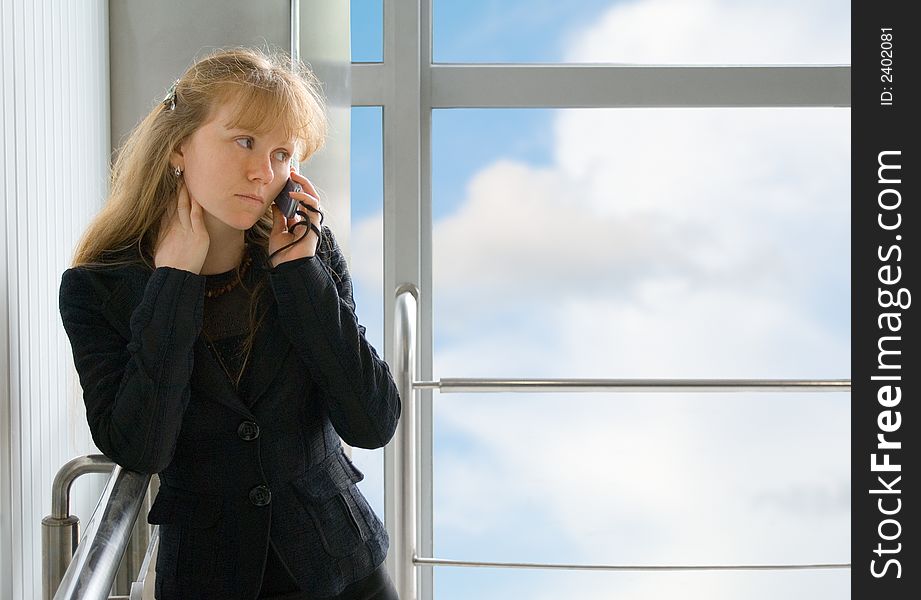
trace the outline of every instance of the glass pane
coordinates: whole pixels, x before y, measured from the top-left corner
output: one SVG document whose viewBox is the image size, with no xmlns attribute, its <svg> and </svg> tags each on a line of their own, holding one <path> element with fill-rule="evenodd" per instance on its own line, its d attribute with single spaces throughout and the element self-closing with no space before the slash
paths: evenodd
<svg viewBox="0 0 921 600">
<path fill-rule="evenodd" d="M 351 55 L 352 62 L 383 62 L 382 40 L 383 32 L 382 20 L 383 0 L 351 0 L 350 9 Z"/>
<path fill-rule="evenodd" d="M 433 239 L 434 377 L 577 378 L 848 378 L 850 361 L 850 111 L 846 109 L 680 109 L 466 110 L 433 111 Z M 834 393 L 556 394 L 435 394 L 435 556 L 489 561 L 609 564 L 751 564 L 850 562 L 850 394 Z M 663 574 L 509 571 L 442 568 L 435 585 L 438 598 L 508 598 L 573 598 L 618 597 L 641 598 L 840 598 L 848 588 L 849 572 Z"/>
<path fill-rule="evenodd" d="M 850 212 L 849 109 L 760 109 L 443 109 L 433 111 L 433 297 L 435 312 L 436 377 L 523 376 L 570 377 L 847 377 L 849 365 Z"/>
<path fill-rule="evenodd" d="M 365 326 L 368 340 L 380 356 L 384 357 L 383 284 L 383 194 L 382 117 L 381 106 L 352 107 L 351 112 L 351 260 L 350 265 L 356 309 L 361 325 Z M 379 517 L 384 521 L 384 504 L 383 449 L 352 448 L 352 457 L 357 467 L 366 475 L 358 485 Z"/>
<path fill-rule="evenodd" d="M 508 562 L 644 565 L 761 564 L 850 562 L 850 423 L 848 394 L 578 394 L 435 394 L 434 555 L 440 558 Z M 605 573 L 446 568 L 437 570 L 435 585 L 438 600 L 529 598 L 750 599 L 803 598 L 833 600 L 848 596 L 849 572 L 749 573 Z"/>
<path fill-rule="evenodd" d="M 588 63 L 690 64 L 848 64 L 850 60 L 850 3 L 844 0 L 647 0 L 575 0 L 567 3 L 556 0 L 433 0 L 433 62 Z"/>
</svg>

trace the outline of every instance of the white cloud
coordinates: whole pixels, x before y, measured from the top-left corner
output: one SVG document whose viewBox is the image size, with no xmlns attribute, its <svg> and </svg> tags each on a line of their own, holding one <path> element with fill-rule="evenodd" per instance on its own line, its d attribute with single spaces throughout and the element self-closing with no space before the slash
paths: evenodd
<svg viewBox="0 0 921 600">
<path fill-rule="evenodd" d="M 559 148 L 553 168 L 536 168 L 508 160 L 498 161 L 471 178 L 465 203 L 450 216 L 435 223 L 434 271 L 437 326 L 446 339 L 503 324 L 505 329 L 519 321 L 523 330 L 536 321 L 566 333 L 570 316 L 558 308 L 577 300 L 616 302 L 658 320 L 673 312 L 697 321 L 700 328 L 718 329 L 726 314 L 736 313 L 736 319 L 780 313 L 789 321 L 775 334 L 787 343 L 809 334 L 809 329 L 794 328 L 794 323 L 814 321 L 820 307 L 804 304 L 802 296 L 822 294 L 817 280 L 847 274 L 849 242 L 848 114 L 843 111 L 633 111 L 575 110 L 557 112 L 555 127 Z M 686 304 L 699 296 L 712 303 L 695 315 Z M 550 337 L 545 330 L 525 332 L 525 336 Z M 767 305 L 764 313 L 743 308 Z"/>
<path fill-rule="evenodd" d="M 729 0 L 642 0 L 615 3 L 599 17 L 597 24 L 586 31 L 574 31 L 569 34 L 563 59 L 567 62 L 600 62 L 694 64 L 755 64 L 848 63 L 850 54 L 850 4 L 839 0 L 812 0 L 808 2 L 793 0 L 751 0 L 744 2 Z"/>
</svg>

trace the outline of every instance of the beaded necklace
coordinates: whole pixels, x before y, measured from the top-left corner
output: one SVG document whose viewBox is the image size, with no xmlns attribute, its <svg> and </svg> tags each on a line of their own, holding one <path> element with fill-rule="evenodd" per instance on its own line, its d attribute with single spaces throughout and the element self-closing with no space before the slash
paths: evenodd
<svg viewBox="0 0 921 600">
<path fill-rule="evenodd" d="M 235 288 L 240 282 L 247 272 L 252 262 L 252 256 L 244 249 L 245 256 L 239 268 L 239 276 L 234 278 L 229 282 L 219 287 L 205 290 L 205 297 L 210 298 L 215 298 L 221 296 Z"/>
</svg>

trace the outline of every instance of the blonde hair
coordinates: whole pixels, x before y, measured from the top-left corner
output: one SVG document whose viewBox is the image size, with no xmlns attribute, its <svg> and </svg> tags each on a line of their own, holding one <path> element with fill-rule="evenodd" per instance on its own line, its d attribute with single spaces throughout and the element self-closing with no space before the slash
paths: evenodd
<svg viewBox="0 0 921 600">
<path fill-rule="evenodd" d="M 172 110 L 159 102 L 129 135 L 119 152 L 111 173 L 110 190 L 106 203 L 89 225 L 78 242 L 71 267 L 141 263 L 154 270 L 153 255 L 160 231 L 161 219 L 170 204 L 175 203 L 178 180 L 171 167 L 170 157 L 182 142 L 208 121 L 219 106 L 232 99 L 237 100 L 238 111 L 229 127 L 242 127 L 260 134 L 277 126 L 274 119 L 281 119 L 287 135 L 297 139 L 296 157 L 301 163 L 323 146 L 328 129 L 325 101 L 320 91 L 320 82 L 306 65 L 291 62 L 287 54 L 279 50 L 271 54 L 247 48 L 216 51 L 196 62 L 176 81 L 176 106 Z M 246 241 L 266 250 L 273 217 L 270 208 L 246 234 Z M 125 250 L 138 249 L 125 256 Z"/>
<path fill-rule="evenodd" d="M 287 136 L 296 139 L 295 157 L 302 163 L 324 145 L 328 129 L 327 109 L 320 82 L 307 65 L 291 61 L 290 55 L 280 50 L 269 52 L 242 47 L 214 51 L 189 67 L 175 83 L 175 107 L 159 102 L 129 135 L 119 151 L 111 172 L 109 195 L 104 206 L 87 227 L 76 247 L 71 267 L 106 267 L 138 265 L 153 271 L 155 246 L 159 238 L 162 218 L 170 205 L 176 202 L 178 180 L 170 163 L 170 157 L 180 144 L 207 122 L 218 108 L 228 101 L 236 100 L 237 112 L 229 126 L 245 128 L 257 133 L 272 131 L 281 122 Z M 268 254 L 268 239 L 273 225 L 271 207 L 245 234 L 245 240 L 251 248 Z M 255 313 L 264 280 L 254 287 L 250 315 L 251 332 L 245 344 L 247 359 L 258 324 Z"/>
</svg>

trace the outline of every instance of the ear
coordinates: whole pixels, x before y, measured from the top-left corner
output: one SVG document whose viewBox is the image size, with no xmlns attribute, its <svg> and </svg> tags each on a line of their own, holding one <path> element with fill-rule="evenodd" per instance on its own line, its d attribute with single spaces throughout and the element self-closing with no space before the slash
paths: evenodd
<svg viewBox="0 0 921 600">
<path fill-rule="evenodd" d="M 170 163 L 174 168 L 178 165 L 182 165 L 184 162 L 184 156 L 183 152 L 185 144 L 181 142 L 178 147 L 178 149 L 171 152 L 170 157 Z"/>
</svg>

